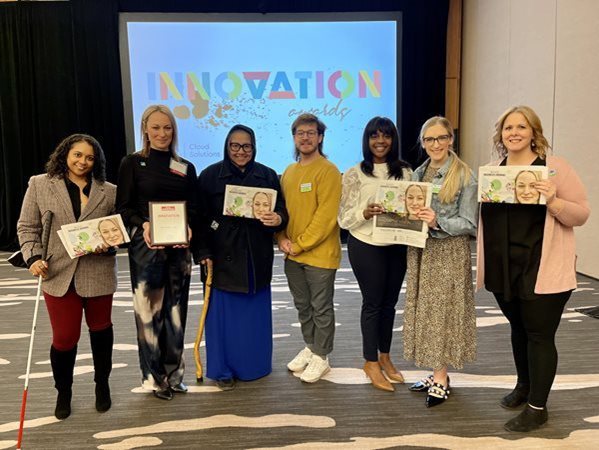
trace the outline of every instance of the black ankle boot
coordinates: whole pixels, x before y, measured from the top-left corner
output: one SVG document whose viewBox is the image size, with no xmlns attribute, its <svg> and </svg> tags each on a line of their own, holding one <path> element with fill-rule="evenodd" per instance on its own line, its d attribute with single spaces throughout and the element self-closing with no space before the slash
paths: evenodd
<svg viewBox="0 0 599 450">
<path fill-rule="evenodd" d="M 515 387 L 512 392 L 503 397 L 499 405 L 506 409 L 513 409 L 518 407 L 528 401 L 529 389 L 529 385 L 522 383 L 518 383 Z"/>
<path fill-rule="evenodd" d="M 535 430 L 539 428 L 547 422 L 548 416 L 547 408 L 545 407 L 541 410 L 533 408 L 529 404 L 520 414 L 509 421 L 503 426 L 507 431 L 518 432 L 527 432 Z"/>
<path fill-rule="evenodd" d="M 95 393 L 96 398 L 95 407 L 98 412 L 104 412 L 109 410 L 111 406 L 111 402 L 110 389 L 108 381 L 112 366 L 112 351 L 114 338 L 112 325 L 109 328 L 98 331 L 90 331 L 90 339 L 95 372 L 94 381 L 96 382 Z"/>
<path fill-rule="evenodd" d="M 55 387 L 58 393 L 55 411 L 55 415 L 57 419 L 62 420 L 70 416 L 71 412 L 72 387 L 73 379 L 73 373 L 77 351 L 77 345 L 69 351 L 58 351 L 52 346 L 50 352 L 50 357 L 53 374 L 55 382 Z"/>
<path fill-rule="evenodd" d="M 109 410 L 111 406 L 111 402 L 110 389 L 108 382 L 103 383 L 96 383 L 95 390 L 95 394 L 96 398 L 95 405 L 97 412 L 105 412 Z"/>
<path fill-rule="evenodd" d="M 69 417 L 71 413 L 71 409 L 72 389 L 66 389 L 64 390 L 59 390 L 56 403 L 55 412 L 55 417 L 60 420 L 65 419 Z"/>
</svg>

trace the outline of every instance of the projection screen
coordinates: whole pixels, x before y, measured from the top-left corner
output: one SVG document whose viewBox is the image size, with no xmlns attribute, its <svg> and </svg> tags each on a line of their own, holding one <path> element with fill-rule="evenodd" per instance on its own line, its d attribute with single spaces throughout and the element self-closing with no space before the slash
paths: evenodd
<svg viewBox="0 0 599 450">
<path fill-rule="evenodd" d="M 142 112 L 148 105 L 157 103 L 169 106 L 177 117 L 179 154 L 194 163 L 199 173 L 206 166 L 222 159 L 225 135 L 233 125 L 240 123 L 255 129 L 257 140 L 257 160 L 281 173 L 293 160 L 293 143 L 290 128 L 294 119 L 303 112 L 315 113 L 327 126 L 323 151 L 343 171 L 361 160 L 361 145 L 364 126 L 373 116 L 387 116 L 397 123 L 400 118 L 400 86 L 401 12 L 396 12 L 350 14 L 339 13 L 323 14 L 120 14 L 120 41 L 128 152 L 139 150 L 141 139 L 139 125 Z"/>
</svg>

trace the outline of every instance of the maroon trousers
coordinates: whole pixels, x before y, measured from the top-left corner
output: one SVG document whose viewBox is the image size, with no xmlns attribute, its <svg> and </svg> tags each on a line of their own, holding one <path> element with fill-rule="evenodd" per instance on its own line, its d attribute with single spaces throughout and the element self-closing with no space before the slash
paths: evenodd
<svg viewBox="0 0 599 450">
<path fill-rule="evenodd" d="M 77 344 L 80 338 L 82 317 L 84 311 L 87 325 L 90 331 L 100 331 L 112 326 L 111 315 L 113 294 L 108 295 L 85 298 L 78 295 L 72 285 L 63 297 L 54 297 L 45 292 L 44 297 L 50 320 L 53 334 L 52 345 L 55 349 L 63 352 L 73 349 Z"/>
</svg>

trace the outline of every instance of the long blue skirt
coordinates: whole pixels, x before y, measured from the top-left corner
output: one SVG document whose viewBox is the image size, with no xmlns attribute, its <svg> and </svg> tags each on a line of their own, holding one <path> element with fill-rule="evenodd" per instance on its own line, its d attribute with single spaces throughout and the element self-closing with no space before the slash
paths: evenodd
<svg viewBox="0 0 599 450">
<path fill-rule="evenodd" d="M 233 378 L 245 381 L 257 379 L 268 375 L 272 370 L 272 325 L 271 288 L 267 287 L 254 294 L 244 294 L 228 292 L 213 288 L 211 292 L 211 297 L 205 326 L 207 363 L 207 377 L 215 380 Z"/>
</svg>

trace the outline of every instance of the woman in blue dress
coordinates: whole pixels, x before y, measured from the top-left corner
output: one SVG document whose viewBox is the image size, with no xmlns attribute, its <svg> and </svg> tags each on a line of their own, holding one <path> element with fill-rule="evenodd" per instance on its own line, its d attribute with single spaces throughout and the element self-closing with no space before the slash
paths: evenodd
<svg viewBox="0 0 599 450">
<path fill-rule="evenodd" d="M 256 153 L 256 141 L 254 131 L 245 125 L 234 125 L 225 139 L 224 160 L 205 168 L 199 176 L 199 191 L 207 221 L 202 225 L 207 232 L 213 267 L 212 292 L 206 322 L 207 377 L 215 380 L 222 390 L 234 389 L 236 380 L 248 381 L 267 376 L 272 371 L 272 337 L 271 284 L 273 259 L 273 234 L 286 226 L 288 218 L 277 174 L 271 169 L 255 161 Z M 252 218 L 223 215 L 225 191 L 227 185 L 274 189 L 277 193 L 273 211 L 261 211 Z"/>
</svg>

